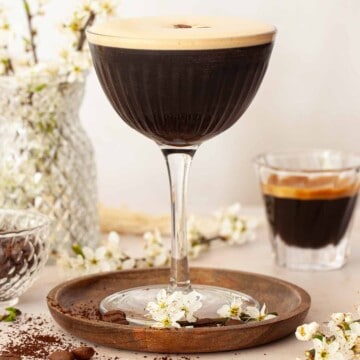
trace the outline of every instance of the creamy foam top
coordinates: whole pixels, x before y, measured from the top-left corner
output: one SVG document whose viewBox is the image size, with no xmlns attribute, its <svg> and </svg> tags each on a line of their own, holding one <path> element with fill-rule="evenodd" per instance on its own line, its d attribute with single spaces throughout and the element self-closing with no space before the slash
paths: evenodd
<svg viewBox="0 0 360 360">
<path fill-rule="evenodd" d="M 275 39 L 276 30 L 274 26 L 262 22 L 229 17 L 205 17 L 183 16 L 171 16 L 169 17 L 150 17 L 119 19 L 114 20 L 93 26 L 87 32 L 87 37 L 90 43 L 112 47 L 135 49 L 158 50 L 194 50 L 217 49 L 244 47 L 266 44 L 271 42 Z"/>
<path fill-rule="evenodd" d="M 345 197 L 353 196 L 359 192 L 360 183 L 355 179 L 351 178 L 342 178 L 338 176 L 324 176 L 312 178 L 309 178 L 305 176 L 290 176 L 281 178 L 276 175 L 272 175 L 262 187 L 263 193 L 272 196 L 284 198 L 288 198 L 306 200 L 327 200 Z"/>
</svg>

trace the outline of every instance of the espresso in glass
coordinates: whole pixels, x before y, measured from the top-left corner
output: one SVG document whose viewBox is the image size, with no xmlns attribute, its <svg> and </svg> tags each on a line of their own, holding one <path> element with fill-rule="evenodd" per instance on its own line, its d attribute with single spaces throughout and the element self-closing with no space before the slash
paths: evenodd
<svg viewBox="0 0 360 360">
<path fill-rule="evenodd" d="M 186 220 L 186 191 L 188 174 L 192 158 L 201 143 L 225 131 L 237 121 L 249 106 L 261 83 L 268 65 L 276 32 L 273 26 L 257 21 L 216 17 L 153 17 L 129 19 L 119 19 L 95 26 L 87 32 L 94 64 L 101 85 L 113 107 L 124 121 L 133 128 L 158 144 L 166 160 L 170 179 L 172 226 L 170 278 L 169 284 L 159 284 L 124 290 L 105 298 L 100 305 L 101 312 L 117 309 L 125 310 L 131 323 L 151 325 L 153 321 L 146 316 L 146 305 L 155 299 L 161 288 L 169 293 L 179 291 L 186 294 L 195 290 L 203 305 L 196 315 L 201 318 L 211 318 L 218 317 L 217 311 L 223 304 L 230 303 L 234 297 L 240 297 L 245 304 L 259 306 L 258 302 L 247 294 L 231 289 L 225 289 L 218 286 L 191 284 L 188 264 Z"/>
<path fill-rule="evenodd" d="M 345 264 L 348 254 L 348 246 L 352 221 L 356 206 L 360 182 L 360 155 L 333 150 L 293 150 L 286 152 L 267 153 L 257 157 L 255 162 L 260 182 L 269 228 L 269 235 L 277 264 L 296 270 L 325 270 L 339 268 Z"/>
<path fill-rule="evenodd" d="M 349 225 L 358 198 L 357 186 L 344 180 L 344 184 L 339 184 L 339 180 L 330 175 L 311 179 L 299 176 L 292 176 L 281 178 L 275 175 L 270 178 L 267 183 L 262 185 L 263 196 L 268 219 L 274 237 L 279 236 L 286 245 L 311 249 L 319 249 L 330 245 L 337 246 L 344 237 Z M 339 185 L 335 188 L 331 185 L 335 182 Z"/>
</svg>

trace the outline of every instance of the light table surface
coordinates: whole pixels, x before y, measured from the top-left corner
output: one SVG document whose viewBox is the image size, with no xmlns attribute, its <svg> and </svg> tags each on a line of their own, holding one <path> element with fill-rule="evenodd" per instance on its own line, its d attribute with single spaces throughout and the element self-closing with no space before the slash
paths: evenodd
<svg viewBox="0 0 360 360">
<path fill-rule="evenodd" d="M 360 304 L 360 217 L 357 216 L 353 229 L 351 245 L 351 254 L 346 266 L 339 270 L 323 272 L 297 272 L 278 267 L 274 264 L 265 227 L 259 229 L 256 241 L 240 246 L 226 246 L 216 247 L 190 263 L 195 266 L 224 268 L 259 273 L 276 277 L 292 282 L 308 291 L 312 299 L 312 306 L 305 322 L 315 321 L 324 323 L 333 312 L 355 312 L 355 305 Z M 293 334 L 286 338 L 257 348 L 222 353 L 187 355 L 191 359 L 233 359 L 256 360 L 262 359 L 273 360 L 285 360 L 303 357 L 304 350 L 311 344 L 297 341 Z M 47 266 L 36 282 L 21 298 L 18 306 L 23 312 L 34 313 L 47 313 L 46 296 L 50 289 L 63 280 L 58 269 L 54 266 Z M 157 354 L 136 353 L 105 348 L 100 348 L 99 351 L 102 355 L 117 356 L 121 359 L 146 359 L 150 360 L 156 358 Z M 122 238 L 123 248 L 129 250 L 133 247 L 134 239 Z M 180 355 L 170 355 L 169 358 L 175 360 L 185 359 Z M 252 209 L 251 213 L 262 214 L 261 209 Z"/>
</svg>

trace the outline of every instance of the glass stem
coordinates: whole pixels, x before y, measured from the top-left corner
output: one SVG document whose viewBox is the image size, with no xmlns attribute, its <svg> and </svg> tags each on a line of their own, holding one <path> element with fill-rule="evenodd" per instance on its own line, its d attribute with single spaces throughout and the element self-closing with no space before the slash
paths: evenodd
<svg viewBox="0 0 360 360">
<path fill-rule="evenodd" d="M 186 202 L 188 175 L 192 159 L 197 149 L 197 146 L 185 147 L 179 148 L 164 146 L 160 146 L 166 160 L 170 182 L 171 200 L 172 228 L 171 253 L 170 285 L 169 292 L 178 291 L 187 292 L 191 291 L 190 276 L 188 262 L 188 251 L 187 230 L 186 225 L 187 221 L 186 212 Z"/>
</svg>

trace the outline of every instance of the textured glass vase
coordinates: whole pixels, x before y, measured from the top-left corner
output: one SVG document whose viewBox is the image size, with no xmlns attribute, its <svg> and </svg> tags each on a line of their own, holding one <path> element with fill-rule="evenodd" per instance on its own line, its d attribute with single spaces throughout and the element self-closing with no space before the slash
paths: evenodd
<svg viewBox="0 0 360 360">
<path fill-rule="evenodd" d="M 15 77 L 0 77 L 0 208 L 33 208 L 54 220 L 51 235 L 52 253 L 68 250 L 74 243 L 92 246 L 96 245 L 99 239 L 97 204 L 96 170 L 92 146 L 80 123 L 79 110 L 84 95 L 84 82 L 66 83 L 37 76 L 20 79 Z"/>
</svg>

